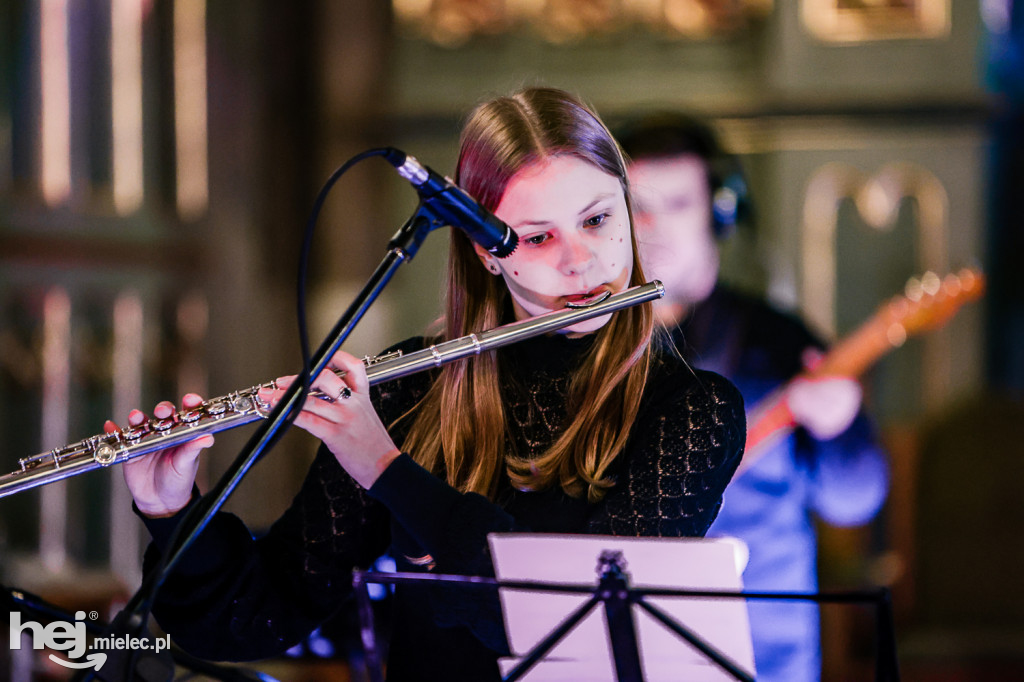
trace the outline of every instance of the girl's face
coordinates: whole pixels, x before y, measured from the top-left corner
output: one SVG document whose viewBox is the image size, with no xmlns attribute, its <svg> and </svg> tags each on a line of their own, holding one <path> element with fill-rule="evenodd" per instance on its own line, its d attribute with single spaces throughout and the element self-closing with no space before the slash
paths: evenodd
<svg viewBox="0 0 1024 682">
<path fill-rule="evenodd" d="M 519 235 L 519 245 L 512 255 L 503 259 L 495 259 L 481 249 L 477 249 L 486 266 L 498 269 L 511 294 L 517 320 L 564 308 L 568 304 L 588 301 L 606 292 L 617 293 L 628 286 L 632 272 L 633 256 L 630 225 L 623 188 L 617 178 L 574 156 L 562 155 L 542 160 L 524 167 L 510 181 L 495 213 Z M 562 332 L 584 333 L 594 331 L 608 322 L 609 314 L 563 328 Z"/>
</svg>

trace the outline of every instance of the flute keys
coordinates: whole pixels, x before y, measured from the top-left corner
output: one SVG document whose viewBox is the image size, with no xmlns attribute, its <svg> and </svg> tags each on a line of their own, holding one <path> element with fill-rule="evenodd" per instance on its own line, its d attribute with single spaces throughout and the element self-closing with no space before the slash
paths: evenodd
<svg viewBox="0 0 1024 682">
<path fill-rule="evenodd" d="M 96 448 L 93 456 L 95 461 L 104 466 L 108 466 L 114 462 L 116 458 L 116 450 L 110 445 L 105 443 Z"/>
<path fill-rule="evenodd" d="M 234 410 L 240 413 L 243 413 L 253 409 L 253 401 L 247 396 L 243 395 L 239 395 L 234 397 L 231 405 Z"/>
<path fill-rule="evenodd" d="M 364 365 L 368 367 L 384 362 L 396 359 L 403 356 L 403 351 L 398 350 L 375 356 L 364 356 L 363 361 Z M 339 373 L 340 376 L 343 376 L 343 373 Z"/>
<path fill-rule="evenodd" d="M 260 398 L 258 394 L 254 394 L 252 397 L 253 404 L 256 412 L 261 416 L 265 418 L 270 414 L 271 407 L 270 403 Z"/>
<path fill-rule="evenodd" d="M 163 419 L 153 420 L 151 422 L 153 429 L 159 432 L 164 432 L 172 428 L 176 421 L 172 418 L 167 418 Z"/>
<path fill-rule="evenodd" d="M 122 431 L 122 433 L 125 439 L 131 442 L 136 442 L 146 435 L 149 431 L 148 425 L 141 424 L 140 425 L 127 428 Z"/>
<path fill-rule="evenodd" d="M 191 426 L 196 424 L 201 418 L 203 413 L 198 409 L 182 411 L 179 415 L 180 422 Z"/>
</svg>

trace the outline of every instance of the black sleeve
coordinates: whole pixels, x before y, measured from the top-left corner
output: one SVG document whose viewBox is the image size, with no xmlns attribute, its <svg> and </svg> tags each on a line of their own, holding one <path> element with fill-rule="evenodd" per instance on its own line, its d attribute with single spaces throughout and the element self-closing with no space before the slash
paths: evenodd
<svg viewBox="0 0 1024 682">
<path fill-rule="evenodd" d="M 434 561 L 433 571 L 437 573 L 494 577 L 487 537 L 490 532 L 527 531 L 512 516 L 483 496 L 473 493 L 461 493 L 420 466 L 404 453 L 387 468 L 370 489 L 370 494 L 386 505 L 396 521 Z M 508 649 L 497 592 L 485 590 L 466 590 L 463 585 L 440 584 L 423 588 L 422 592 L 431 610 L 434 623 L 442 627 L 464 626 L 488 648 L 506 656 Z"/>
<path fill-rule="evenodd" d="M 434 560 L 436 572 L 469 575 L 492 575 L 493 571 L 487 549 L 487 535 L 491 532 L 524 530 L 511 515 L 485 497 L 474 493 L 461 493 L 418 464 L 408 454 L 401 454 L 381 475 L 368 492 L 370 497 L 380 502 L 388 509 L 394 520 Z M 429 388 L 433 379 L 428 375 L 417 375 L 377 387 L 382 408 L 380 412 L 386 424 L 410 410 Z M 386 352 L 397 350 L 407 353 L 418 350 L 426 344 L 426 339 L 416 338 L 393 347 Z M 407 419 L 391 431 L 400 448 L 411 420 Z M 415 400 L 408 398 L 410 394 L 416 396 Z"/>
<path fill-rule="evenodd" d="M 321 447 L 302 487 L 289 508 L 264 537 L 255 540 L 241 520 L 227 513 L 217 514 L 161 589 L 154 607 L 155 618 L 182 648 L 200 657 L 217 660 L 250 660 L 274 655 L 299 642 L 338 608 L 351 591 L 351 568 L 368 566 L 387 549 L 390 539 L 390 519 L 387 509 L 371 497 L 349 476 L 326 448 Z M 421 397 L 430 378 L 420 375 L 374 387 L 372 397 L 380 418 L 387 426 Z M 144 520 L 154 539 L 146 554 L 146 567 L 155 564 L 182 512 L 174 519 Z M 422 347 L 422 340 L 413 339 L 392 349 L 407 351 Z"/>
<path fill-rule="evenodd" d="M 341 468 L 325 449 L 321 451 L 293 505 L 265 536 L 255 541 L 241 520 L 228 513 L 218 513 L 160 590 L 153 612 L 158 622 L 180 647 L 200 657 L 217 660 L 252 660 L 277 654 L 297 643 L 338 608 L 351 589 L 351 568 L 367 566 L 386 549 L 389 537 L 387 512 L 369 497 Z M 146 556 L 147 571 L 156 561 L 173 519 L 145 520 L 155 539 Z"/>
<path fill-rule="evenodd" d="M 383 503 L 402 527 L 406 529 L 419 544 L 434 560 L 437 572 L 473 575 L 492 575 L 493 571 L 487 549 L 487 535 L 492 532 L 507 532 L 526 529 L 520 526 L 512 516 L 483 496 L 473 493 L 461 493 L 420 466 L 404 453 L 386 469 L 370 489 L 369 494 Z"/>
<path fill-rule="evenodd" d="M 633 536 L 702 537 L 717 515 L 724 491 L 741 459 L 745 440 L 745 418 L 742 397 L 732 384 L 718 374 L 696 371 L 689 381 L 679 381 L 687 387 L 657 391 L 647 399 L 647 406 L 638 418 L 631 441 L 618 472 L 620 479 L 591 516 L 588 531 L 593 533 Z"/>
</svg>

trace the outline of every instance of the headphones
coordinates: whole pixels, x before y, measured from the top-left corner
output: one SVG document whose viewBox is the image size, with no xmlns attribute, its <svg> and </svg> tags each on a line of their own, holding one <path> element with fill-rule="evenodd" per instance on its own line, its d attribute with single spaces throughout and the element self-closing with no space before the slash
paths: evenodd
<svg viewBox="0 0 1024 682">
<path fill-rule="evenodd" d="M 711 126 L 692 116 L 676 112 L 663 111 L 649 114 L 630 121 L 619 127 L 615 136 L 626 155 L 635 160 L 650 158 L 662 158 L 694 153 L 704 161 L 707 169 L 711 198 L 712 224 L 716 238 L 724 239 L 732 235 L 739 225 L 751 223 L 752 212 L 747 183 L 738 159 L 724 150 Z"/>
<path fill-rule="evenodd" d="M 731 236 L 740 224 L 749 221 L 750 205 L 747 183 L 738 163 L 734 157 L 729 156 L 727 165 L 735 167 L 720 175 L 714 170 L 710 172 L 713 226 L 716 237 L 721 239 Z M 710 168 L 717 163 L 715 159 L 708 162 Z"/>
</svg>

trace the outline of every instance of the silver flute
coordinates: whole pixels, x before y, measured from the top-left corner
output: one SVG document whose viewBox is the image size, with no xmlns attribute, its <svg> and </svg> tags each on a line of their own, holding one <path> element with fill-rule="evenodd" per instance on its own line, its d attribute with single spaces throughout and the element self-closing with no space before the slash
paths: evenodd
<svg viewBox="0 0 1024 682">
<path fill-rule="evenodd" d="M 177 445 L 202 435 L 241 426 L 269 416 L 271 406 L 258 398 L 259 389 L 276 387 L 274 381 L 207 400 L 194 408 L 184 409 L 164 419 L 154 418 L 138 425 L 90 437 L 72 444 L 19 460 L 19 469 L 0 477 L 0 497 L 127 461 L 150 453 Z M 564 309 L 444 342 L 407 354 L 399 352 L 364 358 L 370 385 L 395 379 L 523 340 L 664 296 L 664 286 L 657 280 L 615 294 L 606 293 L 593 301 L 569 305 Z M 318 391 L 310 391 L 312 396 L 328 398 Z"/>
</svg>

